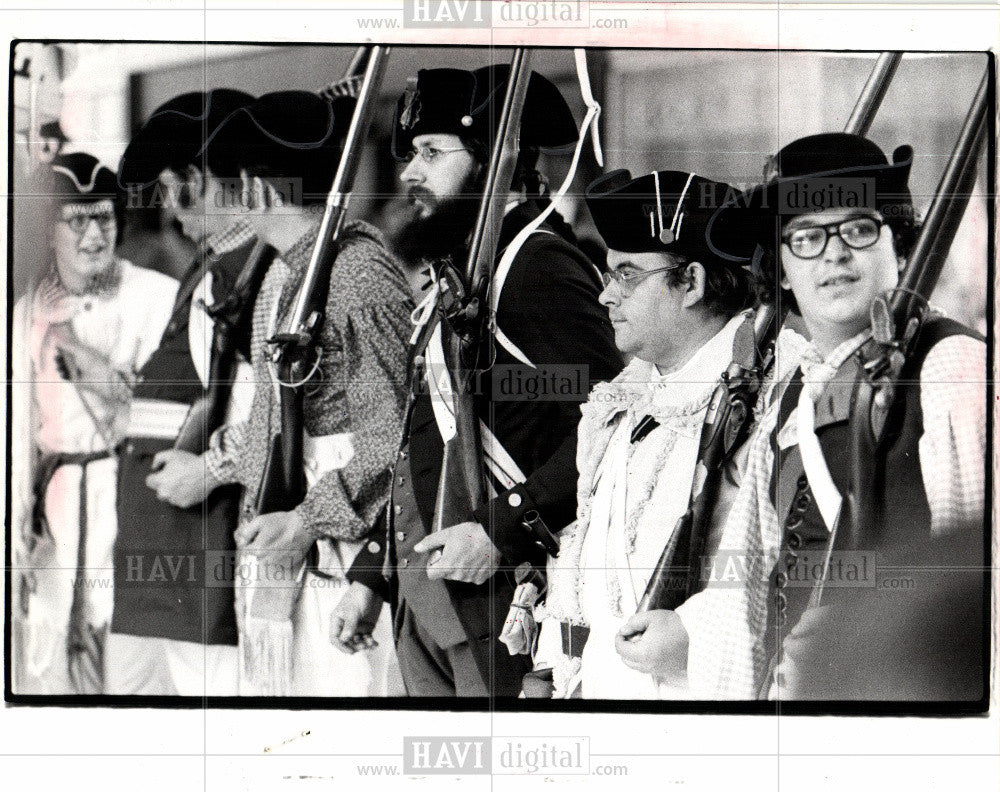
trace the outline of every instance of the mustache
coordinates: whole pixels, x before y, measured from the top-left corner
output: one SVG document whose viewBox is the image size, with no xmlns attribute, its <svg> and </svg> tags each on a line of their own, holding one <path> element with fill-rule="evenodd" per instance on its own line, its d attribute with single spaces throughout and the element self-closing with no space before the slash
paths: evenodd
<svg viewBox="0 0 1000 792">
<path fill-rule="evenodd" d="M 419 185 L 412 185 L 407 188 L 406 195 L 408 202 L 412 204 L 418 199 L 429 206 L 433 207 L 437 205 L 438 201 L 432 192 L 426 188 Z"/>
</svg>

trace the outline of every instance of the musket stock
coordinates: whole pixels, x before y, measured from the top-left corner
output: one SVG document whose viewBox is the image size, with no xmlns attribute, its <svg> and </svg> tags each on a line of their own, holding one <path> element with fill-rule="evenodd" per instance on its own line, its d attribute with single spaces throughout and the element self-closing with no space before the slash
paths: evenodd
<svg viewBox="0 0 1000 792">
<path fill-rule="evenodd" d="M 519 47 L 513 55 L 497 132 L 464 273 L 464 294 L 456 296 L 454 312 L 442 318 L 442 332 L 446 362 L 451 376 L 456 422 L 456 435 L 445 444 L 432 530 L 440 530 L 468 519 L 485 500 L 482 444 L 472 396 L 472 385 L 487 323 L 486 292 L 494 265 L 500 228 L 517 160 L 520 121 L 530 76 L 529 52 Z"/>
<path fill-rule="evenodd" d="M 836 529 L 846 531 L 850 547 L 869 535 L 882 515 L 877 513 L 875 491 L 877 484 L 870 474 L 872 461 L 880 451 L 886 419 L 895 399 L 897 383 L 907 356 L 911 353 L 926 315 L 927 302 L 940 276 L 975 183 L 978 156 L 985 134 L 989 74 L 984 74 L 946 167 L 898 288 L 892 295 L 885 314 L 890 320 L 886 339 L 874 340 L 864 355 L 864 369 L 855 386 L 850 419 L 852 471 L 843 511 L 848 523 Z M 816 601 L 822 595 L 822 588 L 818 587 Z"/>
<path fill-rule="evenodd" d="M 376 105 L 389 51 L 388 47 L 375 45 L 355 54 L 349 69 L 354 70 L 366 61 L 360 90 L 345 140 L 342 154 L 327 197 L 315 245 L 283 332 L 269 339 L 272 360 L 276 365 L 280 384 L 282 425 L 269 450 L 256 504 L 258 513 L 290 510 L 301 502 L 306 490 L 303 468 L 304 396 L 303 389 L 310 380 L 317 363 L 315 348 L 323 322 L 331 272 L 337 255 L 338 243 L 363 146 Z"/>
</svg>

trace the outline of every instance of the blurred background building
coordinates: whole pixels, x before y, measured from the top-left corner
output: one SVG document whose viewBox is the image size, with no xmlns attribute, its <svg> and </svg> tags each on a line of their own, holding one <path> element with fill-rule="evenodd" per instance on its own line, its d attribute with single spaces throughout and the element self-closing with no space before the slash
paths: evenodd
<svg viewBox="0 0 1000 792">
<path fill-rule="evenodd" d="M 606 169 L 624 167 L 636 174 L 658 168 L 689 170 L 743 187 L 761 180 L 765 159 L 797 136 L 843 129 L 877 55 L 868 53 L 603 49 L 588 52 L 591 79 L 603 112 L 600 122 Z M 114 169 L 130 135 L 159 104 L 182 92 L 232 86 L 255 94 L 290 89 L 317 90 L 342 75 L 355 47 L 303 45 L 101 44 L 48 45 L 21 43 L 15 53 L 15 103 L 15 256 L 13 268 L 15 298 L 48 262 L 30 218 L 41 216 L 33 205 L 43 199 L 31 181 L 52 145 L 92 152 Z M 907 54 L 869 134 L 888 153 L 903 142 L 913 145 L 916 155 L 910 182 L 918 212 L 925 213 L 987 61 L 984 53 Z M 370 218 L 391 234 L 407 208 L 396 197 L 398 165 L 389 154 L 392 114 L 407 77 L 422 68 L 454 67 L 471 69 L 491 61 L 509 60 L 509 49 L 393 47 L 382 97 L 352 204 L 352 213 Z M 979 183 L 934 300 L 956 319 L 985 331 L 987 272 L 987 228 L 984 156 Z M 154 212 L 131 217 L 122 255 L 165 271 L 190 257 L 186 243 Z M 532 66 L 559 85 L 580 120 L 584 115 L 571 50 L 535 50 Z M 580 198 L 583 187 L 599 173 L 588 144 L 571 193 L 559 208 L 583 238 L 597 238 Z M 547 157 L 541 163 L 553 186 L 560 182 L 570 157 Z M 64 135 L 43 139 L 42 124 L 50 136 L 58 128 Z"/>
</svg>

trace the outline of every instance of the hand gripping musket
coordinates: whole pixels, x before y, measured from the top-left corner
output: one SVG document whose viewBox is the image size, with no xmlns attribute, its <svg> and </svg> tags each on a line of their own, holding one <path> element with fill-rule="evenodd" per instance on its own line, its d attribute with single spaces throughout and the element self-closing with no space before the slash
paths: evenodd
<svg viewBox="0 0 1000 792">
<path fill-rule="evenodd" d="M 739 330 L 734 345 L 734 356 L 711 400 L 701 438 L 690 505 L 678 521 L 672 535 L 679 537 L 676 543 L 668 543 L 660 557 L 637 608 L 638 613 L 658 609 L 673 609 L 703 588 L 701 572 L 710 519 L 717 500 L 725 466 L 747 437 L 752 423 L 753 409 L 760 391 L 764 374 L 772 366 L 777 323 L 774 305 L 761 305 L 755 313 L 752 334 Z M 684 586 L 677 585 L 679 574 L 684 574 Z"/>
<path fill-rule="evenodd" d="M 637 610 L 672 609 L 703 588 L 701 569 L 710 519 L 717 500 L 725 465 L 747 437 L 755 404 L 761 387 L 762 379 L 773 363 L 775 337 L 781 323 L 773 305 L 764 304 L 756 310 L 752 343 L 738 337 L 734 349 L 734 357 L 711 400 L 699 450 L 690 506 L 679 520 L 673 534 L 679 537 L 676 544 L 668 543 L 653 572 Z M 902 52 L 886 52 L 878 58 L 847 124 L 846 131 L 857 135 L 866 135 L 902 58 Z M 678 585 L 677 576 L 684 573 L 685 585 Z"/>
<path fill-rule="evenodd" d="M 876 300 L 872 307 L 873 340 L 861 350 L 862 374 L 856 383 L 852 397 L 850 420 L 852 469 L 845 507 L 834 531 L 847 530 L 849 547 L 870 536 L 882 515 L 876 513 L 875 482 L 871 474 L 872 462 L 882 451 L 885 423 L 896 394 L 896 384 L 908 357 L 912 352 L 928 312 L 928 300 L 943 268 L 975 183 L 977 162 L 987 124 L 989 77 L 986 73 L 980 84 L 940 183 L 898 288 Z M 822 587 L 814 589 L 814 603 L 820 602 Z"/>
<path fill-rule="evenodd" d="M 347 134 L 341 159 L 328 196 L 314 249 L 284 330 L 267 341 L 271 348 L 271 360 L 277 369 L 281 395 L 281 431 L 274 439 L 268 454 L 256 504 L 258 513 L 290 510 L 301 502 L 306 488 L 303 466 L 303 422 L 304 388 L 318 369 L 319 359 L 316 342 L 322 326 L 331 270 L 336 259 L 340 235 L 363 144 L 375 109 L 389 48 L 381 46 L 371 46 L 355 109 Z M 351 65 L 354 69 L 363 59 L 356 56 Z"/>
<path fill-rule="evenodd" d="M 456 422 L 456 435 L 445 444 L 432 528 L 436 531 L 464 521 L 485 501 L 482 442 L 474 409 L 471 386 L 488 323 L 486 293 L 493 269 L 501 223 L 518 156 L 520 121 L 530 76 L 529 52 L 519 47 L 513 55 L 505 96 L 464 274 L 447 265 L 442 272 L 443 284 L 447 284 L 444 303 L 439 307 L 450 332 L 443 335 L 446 362 L 451 376 Z"/>
</svg>

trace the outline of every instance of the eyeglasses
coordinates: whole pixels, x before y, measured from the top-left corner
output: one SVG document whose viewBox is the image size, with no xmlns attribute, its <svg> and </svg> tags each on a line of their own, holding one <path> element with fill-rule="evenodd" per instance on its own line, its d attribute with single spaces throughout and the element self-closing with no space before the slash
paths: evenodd
<svg viewBox="0 0 1000 792">
<path fill-rule="evenodd" d="M 460 151 L 469 151 L 466 147 L 444 148 L 440 148 L 429 146 L 424 147 L 415 148 L 408 152 L 403 157 L 403 161 L 408 163 L 418 156 L 426 163 L 431 163 L 439 156 Z"/>
<path fill-rule="evenodd" d="M 612 282 L 616 283 L 623 297 L 631 297 L 639 283 L 648 276 L 657 273 L 677 269 L 687 265 L 683 264 L 675 264 L 673 265 L 645 270 L 639 270 L 624 266 L 611 270 L 602 273 L 602 279 L 605 287 L 609 286 Z"/>
<path fill-rule="evenodd" d="M 840 222 L 826 225 L 801 227 L 782 235 L 782 241 L 788 245 L 794 255 L 799 258 L 808 259 L 819 257 L 826 248 L 830 236 L 835 233 L 851 249 L 862 249 L 872 246 L 878 241 L 884 221 L 867 216 L 849 218 Z"/>
<path fill-rule="evenodd" d="M 88 228 L 91 221 L 96 222 L 102 235 L 106 236 L 115 228 L 116 220 L 115 216 L 113 212 L 101 212 L 93 214 L 81 213 L 75 213 L 68 217 L 60 218 L 60 221 L 66 224 L 78 237 L 82 237 Z"/>
</svg>

